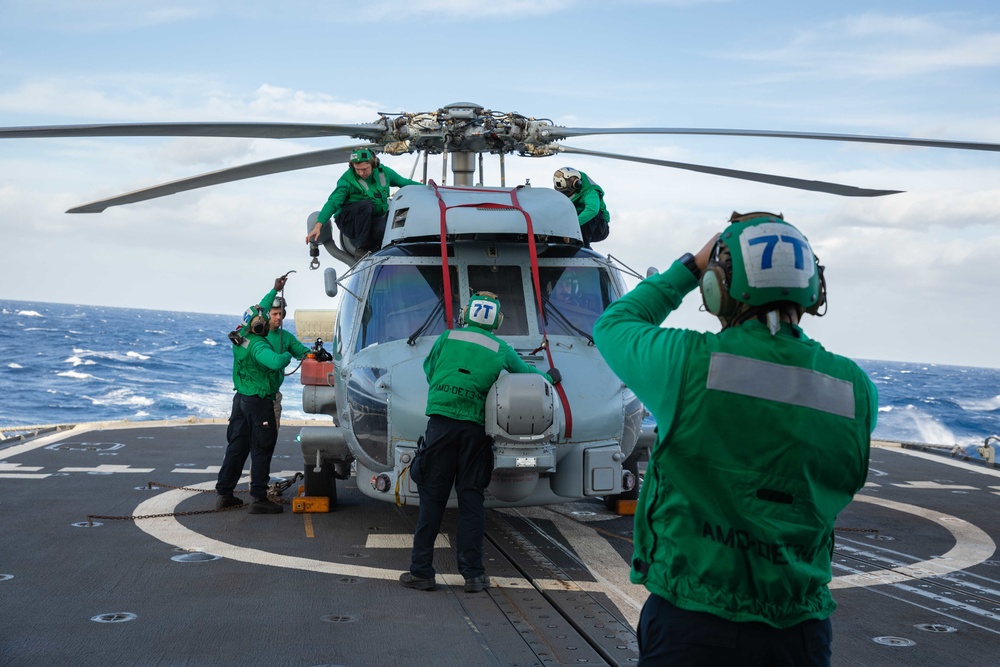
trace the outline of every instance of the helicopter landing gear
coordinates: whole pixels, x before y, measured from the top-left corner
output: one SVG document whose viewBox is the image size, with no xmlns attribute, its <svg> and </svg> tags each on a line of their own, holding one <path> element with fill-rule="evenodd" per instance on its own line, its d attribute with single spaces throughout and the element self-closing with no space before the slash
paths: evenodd
<svg viewBox="0 0 1000 667">
<path fill-rule="evenodd" d="M 623 514 L 634 514 L 635 502 L 638 497 L 640 485 L 640 479 L 638 467 L 640 451 L 638 450 L 622 463 L 623 477 L 623 489 L 629 487 L 620 494 L 605 496 L 604 501 L 606 509 Z"/>
<path fill-rule="evenodd" d="M 309 463 L 305 467 L 304 480 L 306 496 L 315 497 L 325 497 L 329 499 L 329 506 L 332 508 L 337 506 L 337 498 L 336 479 L 346 479 L 346 476 L 340 476 L 335 465 L 329 461 L 322 461 L 318 472 L 315 465 Z"/>
</svg>

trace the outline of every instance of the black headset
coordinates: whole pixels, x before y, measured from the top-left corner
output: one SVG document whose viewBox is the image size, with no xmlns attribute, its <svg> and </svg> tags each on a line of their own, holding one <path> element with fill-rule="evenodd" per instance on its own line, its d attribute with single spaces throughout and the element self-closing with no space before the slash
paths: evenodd
<svg viewBox="0 0 1000 667">
<path fill-rule="evenodd" d="M 248 330 L 255 335 L 265 336 L 270 331 L 269 320 L 269 316 L 262 311 L 259 305 L 256 305 L 251 307 L 255 312 L 248 325 Z"/>
</svg>

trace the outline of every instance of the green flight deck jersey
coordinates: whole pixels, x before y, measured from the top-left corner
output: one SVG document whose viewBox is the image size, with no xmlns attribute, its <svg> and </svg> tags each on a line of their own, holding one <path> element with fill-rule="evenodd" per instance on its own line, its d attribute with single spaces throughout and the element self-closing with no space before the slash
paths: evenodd
<svg viewBox="0 0 1000 667">
<path fill-rule="evenodd" d="M 423 365 L 429 386 L 426 412 L 427 416 L 438 415 L 485 425 L 485 404 L 488 392 L 503 370 L 515 373 L 534 373 L 542 375 L 551 382 L 550 376 L 524 362 L 510 345 L 496 336 L 475 324 L 471 324 L 464 328 L 444 331 L 436 340 Z"/>
<path fill-rule="evenodd" d="M 604 190 L 583 172 L 579 172 L 580 176 L 581 187 L 570 196 L 578 215 L 578 221 L 581 226 L 586 224 L 596 217 L 599 211 L 605 221 L 610 221 L 610 216 L 604 201 Z"/>
<path fill-rule="evenodd" d="M 402 187 L 408 185 L 422 185 L 421 183 L 403 177 L 389 167 L 379 164 L 366 179 L 360 178 L 350 166 L 339 179 L 336 186 L 318 215 L 317 222 L 324 224 L 337 216 L 345 205 L 367 199 L 372 200 L 373 214 L 377 217 L 385 215 L 388 211 L 388 200 L 390 187 Z"/>
<path fill-rule="evenodd" d="M 301 361 L 311 350 L 304 345 L 290 332 L 285 329 L 269 329 L 266 339 L 276 353 L 290 352 L 292 357 Z M 269 314 L 278 292 L 272 288 L 261 300 L 259 305 L 265 314 Z M 284 380 L 284 370 L 277 370 L 274 380 L 277 385 L 275 391 L 278 391 Z"/>
<path fill-rule="evenodd" d="M 282 371 L 290 362 L 291 356 L 290 352 L 276 353 L 265 337 L 249 333 L 244 330 L 242 334 L 245 338 L 245 345 L 233 345 L 233 375 L 234 387 L 237 392 L 247 396 L 258 396 L 262 398 L 273 400 L 281 384 Z"/>
<path fill-rule="evenodd" d="M 837 607 L 829 591 L 836 516 L 866 482 L 871 434 L 876 424 L 878 400 L 875 385 L 853 361 L 830 352 L 785 321 L 774 336 L 756 318 L 714 334 L 660 326 L 698 283 L 689 268 L 676 261 L 666 272 L 644 279 L 633 291 L 611 304 L 594 326 L 594 341 L 612 369 L 655 416 L 658 431 L 636 508 L 632 581 L 686 610 L 707 612 L 735 622 L 762 622 L 778 628 L 828 616 Z"/>
</svg>

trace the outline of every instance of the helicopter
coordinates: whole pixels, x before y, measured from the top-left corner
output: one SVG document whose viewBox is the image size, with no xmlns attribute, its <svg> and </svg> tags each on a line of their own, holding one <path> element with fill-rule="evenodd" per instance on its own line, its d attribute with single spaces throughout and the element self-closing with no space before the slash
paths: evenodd
<svg viewBox="0 0 1000 667">
<path fill-rule="evenodd" d="M 303 456 L 305 496 L 325 496 L 335 505 L 337 481 L 356 473 L 359 489 L 369 497 L 401 504 L 418 502 L 417 486 L 407 474 L 425 427 L 426 380 L 421 366 L 437 335 L 458 325 L 471 293 L 486 290 L 498 294 L 505 320 L 498 332 L 526 362 L 539 368 L 559 367 L 563 381 L 553 386 L 532 375 L 503 375 L 487 396 L 487 432 L 493 439 L 494 472 L 486 494 L 486 507 L 542 505 L 600 496 L 608 507 L 637 496 L 639 460 L 657 439 L 644 407 L 606 365 L 590 338 L 593 324 L 606 307 L 626 291 L 623 274 L 642 277 L 618 261 L 584 246 L 575 208 L 565 195 L 550 188 L 506 184 L 506 155 L 538 158 L 572 154 L 635 162 L 848 197 L 881 197 L 901 192 L 574 148 L 557 142 L 579 136 L 636 134 L 738 136 L 868 143 L 1000 152 L 999 144 L 901 137 L 707 128 L 570 128 L 516 113 L 495 112 L 473 103 L 453 103 L 430 113 L 382 113 L 376 122 L 361 124 L 228 123 L 151 123 L 0 128 L 0 138 L 115 136 L 186 136 L 265 138 L 348 137 L 365 142 L 246 164 L 154 186 L 74 207 L 68 213 L 96 213 L 111 207 L 258 176 L 346 162 L 359 147 L 390 155 L 423 154 L 423 184 L 401 187 L 392 197 L 381 247 L 358 259 L 349 237 L 333 238 L 329 225 L 310 251 L 312 268 L 319 267 L 318 246 L 350 268 L 341 276 L 330 266 L 323 272 L 326 296 L 342 298 L 329 333 L 332 359 L 322 360 L 322 341 L 316 341 L 317 358 L 303 363 L 303 410 L 331 417 L 330 425 L 302 427 L 298 437 Z M 496 155 L 500 163 L 500 186 L 483 185 L 483 155 Z M 428 176 L 428 155 L 442 156 L 441 185 Z M 314 212 L 306 221 L 307 232 L 317 219 Z M 445 185 L 450 160 L 452 185 Z"/>
</svg>

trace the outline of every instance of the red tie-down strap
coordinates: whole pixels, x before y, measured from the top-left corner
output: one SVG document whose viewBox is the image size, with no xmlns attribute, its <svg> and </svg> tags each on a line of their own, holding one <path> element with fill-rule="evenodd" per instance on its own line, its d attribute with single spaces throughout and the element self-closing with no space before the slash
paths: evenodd
<svg viewBox="0 0 1000 667">
<path fill-rule="evenodd" d="M 542 344 L 548 359 L 550 368 L 555 367 L 548 342 L 545 326 L 545 317 L 540 284 L 536 243 L 530 214 L 520 206 L 517 196 L 517 191 L 523 186 L 519 186 L 510 192 L 514 207 L 524 215 L 526 221 L 529 247 L 529 252 L 536 303 L 538 308 L 543 337 Z M 566 418 L 566 439 L 571 438 L 573 424 L 571 407 L 561 382 L 554 385 L 564 407 Z"/>
<path fill-rule="evenodd" d="M 449 207 L 445 203 L 435 182 L 432 180 L 428 183 L 433 187 L 439 203 L 440 217 L 440 239 L 443 275 L 443 284 L 445 295 L 446 327 L 452 329 L 453 312 L 451 305 L 451 294 L 450 277 L 447 260 L 447 235 L 446 216 L 448 209 L 466 207 L 512 209 L 519 211 L 525 218 L 527 229 L 532 280 L 543 336 L 541 346 L 537 349 L 544 349 L 549 362 L 550 368 L 555 367 L 548 342 L 545 326 L 545 317 L 540 285 L 537 250 L 530 214 L 521 206 L 517 198 L 517 191 L 521 186 L 510 191 L 512 204 L 508 205 L 489 202 L 461 204 Z M 573 424 L 571 407 L 561 382 L 554 385 L 564 408 L 566 419 L 566 439 L 571 438 Z M 454 190 L 478 191 L 474 188 L 450 188 Z"/>
</svg>

